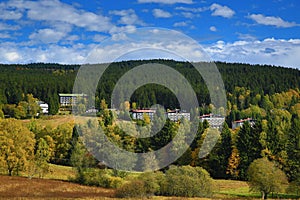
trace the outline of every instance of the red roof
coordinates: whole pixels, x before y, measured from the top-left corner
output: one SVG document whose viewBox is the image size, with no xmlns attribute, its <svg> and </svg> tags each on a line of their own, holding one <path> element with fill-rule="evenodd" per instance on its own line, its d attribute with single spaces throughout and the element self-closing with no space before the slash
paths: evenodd
<svg viewBox="0 0 300 200">
<path fill-rule="evenodd" d="M 140 113 L 154 113 L 155 111 L 156 110 L 146 109 L 137 109 L 135 110 L 131 110 L 131 112 Z"/>
<path fill-rule="evenodd" d="M 252 120 L 252 118 L 246 118 L 248 119 L 243 119 L 234 121 L 234 123 L 236 123 L 248 121 Z"/>
</svg>

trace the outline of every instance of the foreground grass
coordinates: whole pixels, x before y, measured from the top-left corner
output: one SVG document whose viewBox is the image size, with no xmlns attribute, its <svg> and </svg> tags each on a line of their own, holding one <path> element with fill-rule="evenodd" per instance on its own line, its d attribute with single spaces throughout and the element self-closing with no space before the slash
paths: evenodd
<svg viewBox="0 0 300 200">
<path fill-rule="evenodd" d="M 114 198 L 115 190 L 97 187 L 85 186 L 69 182 L 68 180 L 75 178 L 75 171 L 72 167 L 49 164 L 49 172 L 44 175 L 43 179 L 32 178 L 31 180 L 25 177 L 18 177 L 0 176 L 0 199 L 34 199 L 38 200 L 43 199 L 66 199 L 105 200 L 116 200 L 119 198 Z M 260 199 L 261 197 L 260 193 L 249 192 L 249 187 L 247 183 L 243 181 L 227 180 L 214 180 L 215 190 L 214 199 Z M 151 198 L 154 200 L 204 200 L 207 198 L 195 198 L 173 197 L 166 197 L 156 196 Z M 299 196 L 287 194 L 270 194 L 268 198 L 279 199 L 299 199 Z M 126 178 L 127 182 L 139 175 L 138 173 L 136 174 L 129 174 Z M 132 200 L 135 198 L 126 198 L 126 200 Z M 26 176 L 26 173 L 21 175 Z"/>
<path fill-rule="evenodd" d="M 39 179 L 35 178 L 31 179 L 24 177 L 18 177 L 0 176 L 0 199 L 33 199 L 37 200 L 44 199 L 55 199 L 59 200 L 66 199 L 74 199 L 97 200 L 119 200 L 113 196 L 116 194 L 114 189 L 109 189 L 97 187 L 85 186 L 61 180 Z M 214 199 L 260 199 L 260 193 L 249 193 L 249 189 L 246 183 L 241 181 L 225 180 L 214 180 L 217 187 Z M 154 200 L 206 200 L 209 198 L 195 198 L 173 197 L 166 197 L 156 196 L 150 198 Z M 294 195 L 282 195 L 278 197 L 274 195 L 273 198 L 276 199 L 280 198 L 281 199 L 296 198 Z M 126 200 L 136 200 L 136 198 L 126 198 Z M 56 178 L 60 176 L 57 173 Z M 55 177 L 55 174 L 51 175 Z M 272 198 L 271 194 L 269 197 Z"/>
</svg>

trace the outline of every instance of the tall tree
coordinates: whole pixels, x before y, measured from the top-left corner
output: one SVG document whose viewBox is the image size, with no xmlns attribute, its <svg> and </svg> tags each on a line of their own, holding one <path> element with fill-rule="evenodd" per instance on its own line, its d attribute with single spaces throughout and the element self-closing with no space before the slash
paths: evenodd
<svg viewBox="0 0 300 200">
<path fill-rule="evenodd" d="M 261 147 L 260 138 L 260 131 L 259 133 L 260 128 L 259 127 L 261 126 L 259 122 L 255 125 L 256 127 L 257 128 L 252 128 L 249 122 L 245 122 L 239 131 L 237 137 L 236 145 L 239 152 L 240 159 L 240 163 L 238 167 L 240 179 L 245 180 L 247 179 L 247 175 L 246 172 L 251 162 L 252 162 L 256 159 L 261 157 L 262 145 Z"/>
<path fill-rule="evenodd" d="M 226 173 L 228 164 L 229 164 L 229 159 L 231 155 L 232 151 L 232 143 L 231 132 L 226 123 L 225 123 L 221 133 L 221 136 L 218 142 L 215 146 L 211 153 L 209 155 L 209 171 L 213 178 L 229 178 L 229 175 Z"/>
</svg>

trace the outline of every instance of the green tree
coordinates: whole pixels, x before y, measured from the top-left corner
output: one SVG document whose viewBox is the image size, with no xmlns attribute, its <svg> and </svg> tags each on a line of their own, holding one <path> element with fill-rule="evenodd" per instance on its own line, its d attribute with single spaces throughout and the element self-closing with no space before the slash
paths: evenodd
<svg viewBox="0 0 300 200">
<path fill-rule="evenodd" d="M 211 153 L 209 155 L 209 170 L 213 178 L 227 178 L 230 176 L 225 172 L 227 171 L 227 167 L 229 163 L 229 159 L 231 155 L 232 151 L 232 143 L 231 132 L 226 123 L 225 123 L 221 133 L 221 136 L 218 142 L 215 146 Z"/>
<path fill-rule="evenodd" d="M 27 94 L 26 97 L 26 102 L 28 103 L 28 107 L 27 114 L 29 117 L 36 117 L 38 112 L 42 109 L 40 107 L 37 103 L 38 99 L 36 98 L 31 94 Z"/>
<path fill-rule="evenodd" d="M 248 175 L 250 190 L 254 191 L 258 191 L 262 193 L 262 197 L 263 199 L 267 199 L 268 194 L 272 192 L 283 192 L 284 185 L 288 183 L 287 178 L 284 172 L 279 169 L 274 163 L 270 161 L 266 158 L 261 158 L 252 162 L 248 170 Z"/>
<path fill-rule="evenodd" d="M 292 125 L 288 135 L 288 142 L 286 147 L 288 156 L 288 170 L 287 172 L 291 181 L 296 181 L 297 178 L 300 179 L 300 119 L 299 117 L 295 115 L 292 120 Z M 298 180 L 299 181 L 300 183 L 300 180 Z"/>
<path fill-rule="evenodd" d="M 69 124 L 63 124 L 59 125 L 56 129 L 51 132 L 51 136 L 55 142 L 55 156 L 53 160 L 56 163 L 63 164 L 67 164 L 70 154 L 69 156 L 69 151 L 72 146 L 71 143 L 72 141 L 73 125 Z"/>
<path fill-rule="evenodd" d="M 37 173 L 40 179 L 47 171 L 48 173 L 49 167 L 48 162 L 50 161 L 51 155 L 51 151 L 49 146 L 47 143 L 47 141 L 42 138 L 40 138 L 37 144 L 37 147 L 34 158 L 29 165 L 28 174 L 30 178 L 34 176 Z"/>
<path fill-rule="evenodd" d="M 237 137 L 236 146 L 239 152 L 240 162 L 238 167 L 240 179 L 245 180 L 247 177 L 246 172 L 250 164 L 256 159 L 261 157 L 262 146 L 260 142 L 261 125 L 260 121 L 256 123 L 254 128 L 252 128 L 248 122 L 245 122 L 239 131 Z"/>
</svg>

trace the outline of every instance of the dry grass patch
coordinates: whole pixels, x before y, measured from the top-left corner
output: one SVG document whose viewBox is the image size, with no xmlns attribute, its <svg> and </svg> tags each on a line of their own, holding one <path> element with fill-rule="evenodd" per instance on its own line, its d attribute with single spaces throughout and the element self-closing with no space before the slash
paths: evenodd
<svg viewBox="0 0 300 200">
<path fill-rule="evenodd" d="M 35 198 L 45 199 L 49 198 L 54 199 L 79 198 L 85 199 L 88 198 L 92 199 L 94 198 L 99 199 L 99 197 L 103 198 L 114 197 L 114 190 L 96 187 L 90 187 L 64 181 L 53 180 L 39 179 L 30 179 L 23 177 L 18 177 L 0 176 L 0 199 L 14 198 L 19 199 L 26 198 L 24 199 L 32 198 L 37 199 Z"/>
</svg>

